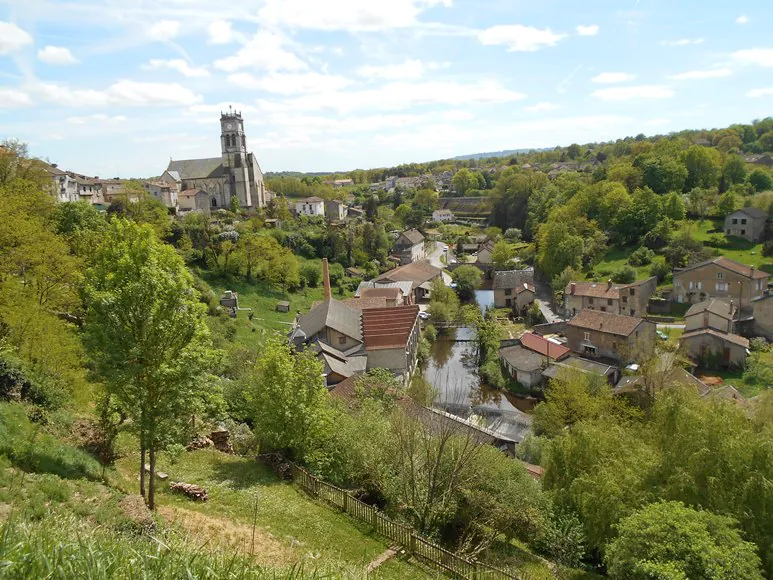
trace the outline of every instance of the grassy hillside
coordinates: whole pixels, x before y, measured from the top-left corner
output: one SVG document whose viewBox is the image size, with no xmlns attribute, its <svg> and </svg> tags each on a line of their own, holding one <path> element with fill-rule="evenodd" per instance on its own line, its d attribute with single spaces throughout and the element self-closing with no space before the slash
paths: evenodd
<svg viewBox="0 0 773 580">
<path fill-rule="evenodd" d="M 64 414 L 49 417 L 48 424 L 30 422 L 27 406 L 0 402 L 0 559 L 3 578 L 53 577 L 58 578 L 181 578 L 304 577 L 321 573 L 346 578 L 365 577 L 365 566 L 388 547 L 345 516 L 315 503 L 253 461 L 207 450 L 185 453 L 175 465 L 163 453 L 158 463 L 170 474 L 170 479 L 199 484 L 208 489 L 210 500 L 197 504 L 167 492 L 162 482 L 156 523 L 148 522 L 126 503 L 127 492 L 136 492 L 138 456 L 129 452 L 118 460 L 116 469 L 104 469 L 93 457 L 79 448 L 71 418 Z M 372 578 L 425 578 L 425 571 L 397 558 L 380 567 Z M 258 510 L 253 542 L 253 514 L 257 498 Z M 56 433 L 71 433 L 67 440 Z"/>
</svg>

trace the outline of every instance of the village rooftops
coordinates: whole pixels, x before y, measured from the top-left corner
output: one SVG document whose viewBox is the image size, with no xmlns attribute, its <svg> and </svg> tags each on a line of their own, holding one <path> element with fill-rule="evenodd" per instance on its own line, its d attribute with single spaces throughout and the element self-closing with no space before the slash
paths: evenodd
<svg viewBox="0 0 773 580">
<path fill-rule="evenodd" d="M 680 340 L 690 339 L 698 336 L 709 335 L 742 347 L 748 349 L 750 345 L 749 340 L 741 336 L 733 334 L 725 333 L 709 328 L 703 328 L 694 331 L 686 332 L 680 337 Z"/>
<path fill-rule="evenodd" d="M 400 290 L 404 296 L 409 296 L 413 288 L 413 284 L 410 280 L 398 281 L 383 280 L 375 281 L 364 281 L 359 284 L 355 294 L 356 297 L 360 297 L 365 290 L 378 288 L 381 289 L 395 288 Z"/>
<path fill-rule="evenodd" d="M 605 312 L 585 309 L 579 312 L 573 319 L 568 322 L 569 326 L 612 334 L 626 337 L 631 335 L 639 326 L 645 322 L 642 318 L 638 318 Z"/>
<path fill-rule="evenodd" d="M 532 285 L 534 278 L 534 270 L 530 268 L 523 270 L 499 271 L 495 273 L 494 277 L 493 286 L 493 290 L 502 289 L 513 289 L 524 286 L 525 284 Z"/>
<path fill-rule="evenodd" d="M 414 229 L 410 229 L 403 232 L 400 236 L 400 238 L 404 238 L 409 241 L 412 245 L 416 245 L 424 242 L 424 236 L 418 230 Z"/>
<path fill-rule="evenodd" d="M 553 363 L 543 371 L 543 376 L 550 379 L 554 379 L 561 375 L 562 370 L 566 369 L 604 376 L 614 375 L 617 371 L 617 366 L 606 364 L 605 363 L 582 358 L 574 355 L 571 355 L 566 358 Z"/>
<path fill-rule="evenodd" d="M 323 199 L 316 196 L 312 196 L 304 199 L 302 201 L 306 203 L 315 203 L 324 202 L 324 200 Z"/>
<path fill-rule="evenodd" d="M 696 303 L 687 310 L 685 317 L 687 317 L 703 313 L 708 312 L 729 320 L 733 319 L 737 309 L 731 302 L 717 299 L 712 299 L 697 303 Z"/>
<path fill-rule="evenodd" d="M 363 336 L 360 326 L 360 315 L 359 311 L 334 299 L 328 299 L 316 305 L 306 314 L 299 319 L 299 327 L 306 336 L 310 338 L 322 331 L 326 326 L 362 343 Z"/>
<path fill-rule="evenodd" d="M 381 308 L 387 308 L 387 299 L 383 297 L 361 297 L 359 298 L 355 297 L 342 300 L 345 305 L 360 311 L 368 309 Z"/>
<path fill-rule="evenodd" d="M 750 217 L 757 219 L 767 219 L 768 215 L 766 211 L 753 207 L 740 208 L 742 209 L 737 210 L 730 215 L 741 213 L 745 214 Z"/>
<path fill-rule="evenodd" d="M 176 173 L 179 180 L 188 180 L 193 179 L 221 177 L 225 174 L 223 166 L 223 161 L 221 157 L 211 158 L 186 160 L 170 161 L 166 171 L 171 174 Z"/>
<path fill-rule="evenodd" d="M 364 288 L 359 295 L 364 299 L 369 298 L 383 298 L 387 300 L 397 300 L 404 295 L 403 291 L 398 287 L 387 288 L 385 287 L 381 288 L 378 287 L 374 288 Z"/>
<path fill-rule="evenodd" d="M 442 275 L 442 270 L 433 266 L 427 260 L 420 260 L 394 269 L 383 274 L 376 280 L 377 286 L 383 281 L 391 281 L 393 282 L 406 281 L 412 282 L 415 288 Z"/>
<path fill-rule="evenodd" d="M 367 309 L 362 312 L 362 335 L 366 350 L 388 349 L 406 347 L 418 319 L 419 308 L 415 305 L 378 309 Z"/>
<path fill-rule="evenodd" d="M 572 351 L 569 348 L 551 341 L 539 335 L 527 332 L 521 336 L 520 341 L 523 346 L 541 355 L 546 356 L 554 360 L 559 360 L 567 355 Z"/>
<path fill-rule="evenodd" d="M 718 266 L 733 272 L 741 276 L 751 279 L 761 279 L 768 278 L 769 274 L 767 272 L 760 270 L 753 266 L 749 266 L 722 256 L 686 268 L 674 269 L 675 275 L 685 272 L 703 267 L 710 264 L 714 264 Z"/>
<path fill-rule="evenodd" d="M 606 282 L 570 282 L 566 287 L 564 291 L 566 295 L 616 300 L 620 298 L 620 290 L 639 286 L 649 281 L 649 279 L 643 279 L 630 284 L 614 284 L 610 279 Z"/>
<path fill-rule="evenodd" d="M 500 349 L 499 354 L 500 358 L 507 362 L 513 368 L 521 372 L 525 372 L 530 373 L 538 370 L 543 367 L 546 362 L 546 357 L 520 345 L 513 345 Z"/>
</svg>

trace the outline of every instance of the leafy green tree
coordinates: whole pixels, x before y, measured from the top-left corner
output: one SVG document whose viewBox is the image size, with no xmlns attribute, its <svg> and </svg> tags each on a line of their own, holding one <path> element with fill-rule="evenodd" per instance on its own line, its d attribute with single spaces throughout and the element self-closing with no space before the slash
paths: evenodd
<svg viewBox="0 0 773 580">
<path fill-rule="evenodd" d="M 438 196 L 438 192 L 428 189 L 421 189 L 416 192 L 412 201 L 413 206 L 420 209 L 426 213 L 430 213 L 437 208 Z"/>
<path fill-rule="evenodd" d="M 663 256 L 655 256 L 652 262 L 650 269 L 650 276 L 654 276 L 658 279 L 658 283 L 664 282 L 671 272 L 671 269 L 666 260 Z"/>
<path fill-rule="evenodd" d="M 662 199 L 650 189 L 646 187 L 638 189 L 633 193 L 631 207 L 626 213 L 618 214 L 615 226 L 615 230 L 617 237 L 627 243 L 634 243 L 640 240 L 644 235 L 655 227 L 663 215 Z"/>
<path fill-rule="evenodd" d="M 708 512 L 691 509 L 680 502 L 661 502 L 648 505 L 620 522 L 618 529 L 619 535 L 606 548 L 606 559 L 610 578 L 621 579 L 678 578 L 693 579 L 723 579 L 728 578 L 750 580 L 763 579 L 759 561 L 754 544 L 744 541 L 736 528 L 735 520 Z"/>
<path fill-rule="evenodd" d="M 736 198 L 734 192 L 729 191 L 721 195 L 717 204 L 717 214 L 721 217 L 725 217 L 735 211 L 737 203 L 736 202 Z"/>
<path fill-rule="evenodd" d="M 716 186 L 718 183 L 721 171 L 721 160 L 719 152 L 710 148 L 697 145 L 693 145 L 685 151 L 683 158 L 688 174 L 685 184 L 685 191 L 691 190 L 697 187 L 708 188 Z"/>
<path fill-rule="evenodd" d="M 649 187 L 658 194 L 664 194 L 671 191 L 682 191 L 688 176 L 688 170 L 684 163 L 676 159 L 670 158 L 650 158 L 642 162 L 642 175 L 643 185 Z"/>
<path fill-rule="evenodd" d="M 582 264 L 583 248 L 583 238 L 574 232 L 564 216 L 563 208 L 559 208 L 551 213 L 550 219 L 540 227 L 537 237 L 537 262 L 540 270 L 551 279 L 568 268 L 579 270 Z"/>
<path fill-rule="evenodd" d="M 725 181 L 727 186 L 734 184 L 743 183 L 747 173 L 744 159 L 737 155 L 729 155 L 725 160 L 722 171 L 722 176 Z"/>
<path fill-rule="evenodd" d="M 459 296 L 463 300 L 469 300 L 473 299 L 475 290 L 479 288 L 483 278 L 483 274 L 479 268 L 469 265 L 464 265 L 455 269 L 452 274 L 453 281 L 456 285 L 456 290 Z"/>
<path fill-rule="evenodd" d="M 446 286 L 442 279 L 437 279 L 432 282 L 430 292 L 430 303 L 428 309 L 433 324 L 440 325 L 447 325 L 456 321 L 459 309 L 459 297 L 450 287 Z"/>
<path fill-rule="evenodd" d="M 685 205 L 681 193 L 674 191 L 666 198 L 664 206 L 664 215 L 672 220 L 677 221 L 683 220 L 685 217 Z"/>
<path fill-rule="evenodd" d="M 492 262 L 497 270 L 506 270 L 510 265 L 515 255 L 515 251 L 512 245 L 503 240 L 495 243 L 492 253 Z"/>
<path fill-rule="evenodd" d="M 767 171 L 758 168 L 752 171 L 749 175 L 748 180 L 757 192 L 761 192 L 773 190 L 773 178 Z"/>
<path fill-rule="evenodd" d="M 114 219 L 104 234 L 102 243 L 96 249 L 86 274 L 85 291 L 87 310 L 84 338 L 98 373 L 105 381 L 109 393 L 115 397 L 124 412 L 131 418 L 139 436 L 140 450 L 140 493 L 145 496 L 145 455 L 149 453 L 150 472 L 147 498 L 150 509 L 155 508 L 155 477 L 156 451 L 168 441 L 169 435 L 180 431 L 192 415 L 202 408 L 206 393 L 211 387 L 202 380 L 212 358 L 208 328 L 204 321 L 205 311 L 193 288 L 193 281 L 181 258 L 172 247 L 161 243 L 150 226 L 136 224 L 120 219 Z"/>
<path fill-rule="evenodd" d="M 478 180 L 467 168 L 463 168 L 456 172 L 452 179 L 452 183 L 458 196 L 464 196 L 470 190 L 478 187 Z"/>
</svg>

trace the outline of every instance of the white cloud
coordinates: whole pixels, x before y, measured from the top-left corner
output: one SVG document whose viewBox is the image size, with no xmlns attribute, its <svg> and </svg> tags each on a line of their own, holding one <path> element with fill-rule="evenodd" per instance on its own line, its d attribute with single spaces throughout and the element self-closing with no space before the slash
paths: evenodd
<svg viewBox="0 0 773 580">
<path fill-rule="evenodd" d="M 176 20 L 162 20 L 155 23 L 147 30 L 147 37 L 155 41 L 168 41 L 173 39 L 179 34 L 181 23 Z"/>
<path fill-rule="evenodd" d="M 247 90 L 258 90 L 283 95 L 292 95 L 317 93 L 340 90 L 350 85 L 352 81 L 345 77 L 337 75 L 331 75 L 314 72 L 302 73 L 283 73 L 273 72 L 261 77 L 257 77 L 249 73 L 237 73 L 227 76 L 230 83 Z"/>
<path fill-rule="evenodd" d="M 29 95 L 25 92 L 13 89 L 0 88 L 0 109 L 5 108 L 10 108 L 23 107 L 33 105 Z"/>
<path fill-rule="evenodd" d="M 537 112 L 550 111 L 559 108 L 559 106 L 549 102 L 539 102 L 534 105 L 524 107 L 524 110 L 528 112 Z"/>
<path fill-rule="evenodd" d="M 674 80 L 697 80 L 728 77 L 727 76 L 732 76 L 733 72 L 730 68 L 717 68 L 719 69 L 700 70 L 690 71 L 683 73 L 668 76 L 667 78 Z"/>
<path fill-rule="evenodd" d="M 344 112 L 359 110 L 402 110 L 425 105 L 438 105 L 463 106 L 475 104 L 501 104 L 515 101 L 525 98 L 524 94 L 507 89 L 495 80 L 483 80 L 470 85 L 450 81 L 401 82 L 388 83 L 377 88 L 351 91 L 330 91 L 296 98 L 280 102 L 260 100 L 258 104 L 264 112 L 274 112 L 293 111 L 298 112 L 328 109 Z"/>
<path fill-rule="evenodd" d="M 85 89 L 72 89 L 61 84 L 43 82 L 31 85 L 29 91 L 38 94 L 45 100 L 67 107 L 141 106 L 178 106 L 191 105 L 201 101 L 201 97 L 188 89 L 176 83 L 150 83 L 127 80 L 120 80 L 103 90 Z"/>
<path fill-rule="evenodd" d="M 396 80 L 417 79 L 422 77 L 427 70 L 436 70 L 448 67 L 450 63 L 431 62 L 425 63 L 417 59 L 407 60 L 400 64 L 378 65 L 367 65 L 359 67 L 356 72 L 360 76 L 367 78 L 376 78 L 388 80 Z"/>
<path fill-rule="evenodd" d="M 174 70 L 189 78 L 194 78 L 207 77 L 211 74 L 204 67 L 191 67 L 184 59 L 173 59 L 169 60 L 159 59 L 152 59 L 146 64 L 142 65 L 143 70 L 152 70 L 167 69 Z"/>
<path fill-rule="evenodd" d="M 15 24 L 10 22 L 0 21 L 0 55 L 10 54 L 19 50 L 33 43 L 33 39 L 31 35 L 19 27 Z"/>
<path fill-rule="evenodd" d="M 599 26 L 594 24 L 595 25 L 577 25 L 576 30 L 577 34 L 581 36 L 594 36 L 598 34 L 599 30 Z"/>
<path fill-rule="evenodd" d="M 68 48 L 52 46 L 49 45 L 38 51 L 37 56 L 39 60 L 51 65 L 71 65 L 79 62 L 72 54 Z"/>
<path fill-rule="evenodd" d="M 478 35 L 480 42 L 485 45 L 504 45 L 508 47 L 508 51 L 519 52 L 532 52 L 544 47 L 554 46 L 567 35 L 554 33 L 549 29 L 540 29 L 519 25 L 497 25 L 482 31 Z"/>
<path fill-rule="evenodd" d="M 773 96 L 773 87 L 769 88 L 763 88 L 750 90 L 746 94 L 747 97 L 756 98 L 767 96 Z"/>
<path fill-rule="evenodd" d="M 635 79 L 637 76 L 629 73 L 615 72 L 605 72 L 597 75 L 591 79 L 592 82 L 600 84 L 612 84 L 631 81 Z"/>
<path fill-rule="evenodd" d="M 599 89 L 593 92 L 591 96 L 607 101 L 625 101 L 639 99 L 662 99 L 674 97 L 674 91 L 667 87 L 656 85 L 638 85 L 640 86 L 614 87 L 603 89 Z"/>
<path fill-rule="evenodd" d="M 104 114 L 99 113 L 85 116 L 71 116 L 66 119 L 67 123 L 78 125 L 84 125 L 93 123 L 108 124 L 116 124 L 125 122 L 127 120 L 125 116 L 121 115 L 112 116 Z"/>
<path fill-rule="evenodd" d="M 275 25 L 283 25 L 291 27 L 324 30 L 369 31 L 380 31 L 385 29 L 407 27 L 416 25 L 421 12 L 436 5 L 451 6 L 452 0 L 273 0 L 266 0 L 266 4 L 259 12 L 260 21 Z"/>
<path fill-rule="evenodd" d="M 773 48 L 756 48 L 737 51 L 732 54 L 732 57 L 741 64 L 748 65 L 754 65 L 766 67 L 773 67 Z"/>
<path fill-rule="evenodd" d="M 742 15 L 737 18 L 735 22 L 742 25 L 747 24 L 750 20 L 746 15 Z"/>
<path fill-rule="evenodd" d="M 214 67 L 227 72 L 233 72 L 247 68 L 256 68 L 277 71 L 283 70 L 296 71 L 308 68 L 307 64 L 294 54 L 285 48 L 286 41 L 282 36 L 261 29 L 242 47 L 234 55 L 215 61 Z"/>
<path fill-rule="evenodd" d="M 217 20 L 210 23 L 208 27 L 208 43 L 215 45 L 222 45 L 234 42 L 236 36 L 233 30 L 230 22 L 222 20 Z"/>
<path fill-rule="evenodd" d="M 681 46 L 696 45 L 701 44 L 706 40 L 702 38 L 689 39 L 691 38 L 682 38 L 684 39 L 670 40 L 661 42 L 661 45 L 668 46 L 676 47 Z"/>
</svg>

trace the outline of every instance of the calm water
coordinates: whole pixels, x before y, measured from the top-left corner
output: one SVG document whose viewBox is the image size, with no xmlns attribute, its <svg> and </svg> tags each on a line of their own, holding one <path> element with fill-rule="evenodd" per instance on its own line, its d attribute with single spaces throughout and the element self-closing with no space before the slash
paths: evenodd
<svg viewBox="0 0 773 580">
<path fill-rule="evenodd" d="M 475 415 L 482 419 L 485 425 L 513 439 L 520 440 L 529 428 L 532 418 L 524 412 L 533 410 L 534 400 L 519 397 L 490 388 L 481 382 L 477 372 L 477 348 L 475 342 L 462 342 L 475 339 L 475 330 L 470 328 L 449 329 L 439 336 L 432 348 L 430 359 L 424 372 L 425 379 L 438 391 L 434 406 L 465 418 Z"/>
<path fill-rule="evenodd" d="M 476 290 L 475 294 L 478 305 L 480 306 L 481 312 L 485 313 L 486 307 L 489 306 L 493 306 L 494 302 L 494 294 L 493 290 Z"/>
</svg>

